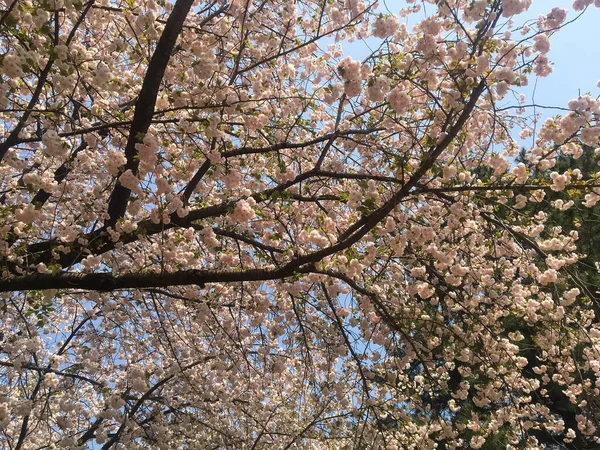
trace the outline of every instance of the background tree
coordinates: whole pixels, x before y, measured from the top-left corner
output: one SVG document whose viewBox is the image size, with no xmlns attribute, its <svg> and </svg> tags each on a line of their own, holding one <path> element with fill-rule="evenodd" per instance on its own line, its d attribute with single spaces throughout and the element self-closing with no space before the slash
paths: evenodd
<svg viewBox="0 0 600 450">
<path fill-rule="evenodd" d="M 596 229 L 600 211 L 598 203 L 590 208 L 584 206 L 585 199 L 581 192 L 576 190 L 569 192 L 548 190 L 542 202 L 530 202 L 519 206 L 520 213 L 527 221 L 547 210 L 546 231 L 550 237 L 556 226 L 567 232 L 578 231 L 577 248 L 587 256 L 579 259 L 578 263 L 569 269 L 570 280 L 561 287 L 553 286 L 553 290 L 558 288 L 563 296 L 566 289 L 577 288 L 584 295 L 577 301 L 584 302 L 597 313 L 599 280 L 596 265 L 598 261 L 598 234 Z M 539 358 L 544 353 L 535 340 L 535 327 L 515 315 L 511 314 L 504 319 L 505 333 L 521 333 L 523 339 L 519 342 L 520 354 L 527 358 L 528 364 L 524 369 L 524 375 L 536 380 L 540 387 L 547 391 L 549 395 L 541 395 L 538 391 L 534 393 L 555 417 L 559 418 L 569 427 L 575 427 L 577 423 L 576 417 L 583 414 L 597 421 L 600 416 L 600 405 L 593 396 L 583 405 L 573 404 L 560 384 L 543 380 L 544 374 L 532 370 L 540 364 Z M 445 414 L 456 424 L 469 424 L 474 416 L 479 418 L 489 415 L 489 405 L 477 405 L 473 400 L 474 391 L 457 406 L 450 390 L 436 397 L 425 391 L 422 399 L 437 415 Z M 548 184 L 552 183 L 552 171 L 567 172 L 589 182 L 597 177 L 598 165 L 594 155 L 595 149 L 585 145 L 573 155 L 559 154 L 553 169 L 538 173 L 539 181 Z M 557 430 L 536 430 L 532 432 L 540 444 L 548 448 L 596 448 L 598 444 L 578 438 L 567 439 L 567 428 Z M 506 425 L 480 448 L 486 450 L 507 448 L 510 444 L 510 426 Z M 451 370 L 449 382 L 456 386 L 465 381 L 471 381 L 471 377 L 463 377 L 458 367 Z M 523 149 L 516 158 L 516 164 L 522 163 L 531 170 L 536 168 L 529 162 L 527 150 Z M 506 204 L 496 203 L 494 214 L 500 217 L 506 217 Z M 473 200 L 483 206 L 495 198 L 481 196 Z M 479 176 L 488 183 L 492 173 L 484 167 Z M 446 294 L 438 290 L 435 295 L 441 295 L 439 301 L 443 304 Z M 415 365 L 415 376 L 423 370 Z M 579 354 L 576 359 L 582 366 L 584 362 Z M 538 262 L 543 264 L 544 258 L 539 257 Z M 445 448 L 446 442 L 437 443 Z M 523 282 L 528 282 L 526 278 L 520 277 Z M 454 406 L 450 410 L 450 400 Z M 438 356 L 443 362 L 443 355 Z"/>
<path fill-rule="evenodd" d="M 597 231 L 600 218 L 600 208 L 598 204 L 591 207 L 585 207 L 585 193 L 574 191 L 568 193 L 551 191 L 542 203 L 527 205 L 533 209 L 527 213 L 535 214 L 546 209 L 549 213 L 549 221 L 555 226 L 559 226 L 567 232 L 577 231 L 578 235 L 577 244 L 578 249 L 585 257 L 581 258 L 577 266 L 577 275 L 587 293 L 597 301 L 600 300 L 598 289 L 600 285 L 600 275 L 595 264 L 600 261 L 600 236 Z M 575 155 L 561 155 L 557 158 L 554 170 L 558 172 L 568 172 L 582 180 L 590 181 L 597 178 L 599 170 L 595 148 L 588 145 L 582 145 Z M 516 160 L 529 165 L 526 155 L 526 151 L 522 150 Z M 539 174 L 551 182 L 550 176 L 551 171 Z M 558 200 L 558 208 L 554 207 Z"/>
<path fill-rule="evenodd" d="M 182 448 L 477 448 L 503 441 L 516 448 L 597 447 L 598 419 L 591 404 L 600 393 L 600 334 L 596 300 L 573 275 L 581 260 L 575 230 L 555 226 L 546 212 L 526 208 L 554 192 L 581 193 L 586 209 L 600 201 L 600 184 L 595 175 L 581 179 L 560 160 L 600 143 L 600 100 L 587 94 L 570 102 L 568 111 L 541 126 L 523 164 L 512 167 L 520 147 L 511 135 L 522 130 L 524 107 L 509 100 L 532 75 L 549 76 L 549 37 L 567 23 L 567 11 L 556 7 L 533 23 L 518 28 L 512 18 L 529 9 L 530 0 L 407 2 L 397 16 L 364 1 L 251 1 L 100 2 L 12 0 L 0 13 L 2 140 L 0 144 L 0 250 L 1 254 L 0 437 L 5 448 Z M 345 55 L 340 44 L 370 37 L 376 46 L 362 62 Z M 572 421 L 551 408 L 555 389 L 577 409 Z M 593 0 L 576 0 L 574 10 L 583 11 Z M 555 199 L 551 208 L 567 209 Z M 417 24 L 409 31 L 404 18 Z"/>
</svg>

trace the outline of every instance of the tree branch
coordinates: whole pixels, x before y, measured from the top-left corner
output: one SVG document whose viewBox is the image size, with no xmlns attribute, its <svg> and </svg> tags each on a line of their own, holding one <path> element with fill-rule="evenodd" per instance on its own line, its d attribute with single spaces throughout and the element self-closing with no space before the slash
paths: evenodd
<svg viewBox="0 0 600 450">
<path fill-rule="evenodd" d="M 139 163 L 137 156 L 136 144 L 141 143 L 150 126 L 161 82 L 173 50 L 186 18 L 193 4 L 193 0 L 177 0 L 169 17 L 149 64 L 135 107 L 133 120 L 129 132 L 128 140 L 124 151 L 127 161 L 124 167 L 124 171 L 131 170 L 132 174 L 137 175 Z M 117 182 L 109 200 L 108 211 L 109 217 L 105 224 L 106 227 L 112 227 L 124 216 L 130 196 L 131 190 Z M 207 22 L 225 10 L 225 5 L 208 16 L 203 22 Z"/>
</svg>

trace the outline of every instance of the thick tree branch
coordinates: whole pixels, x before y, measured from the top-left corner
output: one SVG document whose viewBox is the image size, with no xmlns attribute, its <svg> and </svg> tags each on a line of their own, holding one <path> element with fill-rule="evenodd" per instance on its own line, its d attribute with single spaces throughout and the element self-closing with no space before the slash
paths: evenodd
<svg viewBox="0 0 600 450">
<path fill-rule="evenodd" d="M 174 47 L 185 20 L 193 4 L 193 0 L 178 0 L 175 4 L 166 24 L 149 64 L 135 107 L 133 120 L 129 132 L 127 143 L 124 151 L 127 161 L 124 167 L 125 171 L 130 170 L 136 176 L 139 164 L 138 153 L 135 146 L 142 141 L 150 126 L 154 111 L 158 94 L 163 77 Z M 118 182 L 117 183 L 109 199 L 108 212 L 108 219 L 104 225 L 111 228 L 125 214 L 131 191 Z M 206 21 L 211 20 L 226 9 L 222 7 L 210 14 Z"/>
<path fill-rule="evenodd" d="M 50 274 L 37 274 L 0 280 L 0 292 L 40 290 L 47 289 L 79 289 L 101 291 L 108 291 L 141 288 L 149 288 L 190 285 L 196 285 L 203 286 L 208 283 L 225 282 L 260 281 L 280 279 L 298 274 L 310 273 L 314 268 L 314 264 L 306 264 L 300 267 L 294 261 L 278 269 L 252 269 L 240 272 L 204 270 L 187 270 L 168 273 L 135 273 L 119 275 L 113 275 L 109 273 L 81 273 L 65 272 L 54 275 Z"/>
</svg>

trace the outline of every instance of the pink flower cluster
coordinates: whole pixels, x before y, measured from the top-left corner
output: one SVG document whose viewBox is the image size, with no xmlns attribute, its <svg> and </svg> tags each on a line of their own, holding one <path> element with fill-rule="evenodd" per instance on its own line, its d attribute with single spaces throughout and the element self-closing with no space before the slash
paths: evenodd
<svg viewBox="0 0 600 450">
<path fill-rule="evenodd" d="M 56 157 L 64 157 L 67 153 L 69 148 L 65 142 L 63 142 L 57 132 L 53 130 L 48 130 L 43 134 L 42 139 L 43 146 L 42 151 L 49 156 Z"/>
<path fill-rule="evenodd" d="M 256 202 L 253 198 L 249 198 L 246 200 L 242 199 L 237 202 L 232 213 L 231 212 L 230 218 L 233 222 L 241 224 L 246 224 L 255 217 L 255 212 L 253 208 L 256 204 Z"/>
<path fill-rule="evenodd" d="M 550 176 L 553 182 L 551 189 L 554 191 L 561 191 L 565 189 L 567 183 L 570 182 L 570 176 L 568 173 L 560 174 L 556 172 L 552 172 Z"/>
<path fill-rule="evenodd" d="M 541 30 L 550 30 L 558 28 L 566 19 L 567 15 L 567 10 L 563 8 L 555 7 L 545 16 L 541 16 L 538 22 L 538 28 Z"/>
<path fill-rule="evenodd" d="M 379 102 L 383 101 L 385 97 L 385 93 L 389 92 L 390 86 L 390 80 L 384 76 L 380 76 L 370 81 L 368 86 L 366 90 L 366 94 L 369 99 L 374 102 Z"/>
<path fill-rule="evenodd" d="M 400 87 L 395 87 L 388 95 L 388 101 L 392 109 L 397 113 L 402 114 L 407 112 L 411 104 L 411 100 L 407 93 Z"/>
<path fill-rule="evenodd" d="M 534 50 L 543 54 L 547 53 L 550 49 L 550 42 L 547 35 L 543 34 L 539 34 L 539 35 L 534 36 L 533 40 L 534 42 L 533 48 Z"/>
<path fill-rule="evenodd" d="M 114 176 L 118 174 L 119 170 L 127 161 L 124 155 L 120 150 L 110 149 L 104 159 L 105 166 L 110 174 Z"/>
<path fill-rule="evenodd" d="M 573 9 L 576 11 L 580 11 L 593 4 L 597 7 L 600 7 L 600 0 L 575 0 L 573 4 Z"/>
<path fill-rule="evenodd" d="M 157 137 L 151 132 L 145 134 L 142 143 L 134 144 L 139 156 L 139 163 L 140 172 L 144 173 L 151 172 L 155 167 L 158 159 L 157 154 L 159 147 L 159 142 Z"/>
<path fill-rule="evenodd" d="M 200 41 L 195 41 L 192 46 L 192 51 L 197 58 L 197 59 L 193 64 L 193 72 L 199 79 L 204 80 L 213 76 L 218 67 L 217 60 L 211 47 L 205 45 Z"/>
<path fill-rule="evenodd" d="M 528 10 L 532 3 L 532 0 L 502 0 L 501 3 L 502 9 L 502 13 L 503 17 L 509 17 L 520 14 Z"/>
<path fill-rule="evenodd" d="M 373 23 L 372 28 L 372 35 L 379 38 L 385 38 L 389 36 L 393 36 L 400 27 L 400 22 L 398 18 L 394 15 L 384 15 L 377 17 Z"/>
<path fill-rule="evenodd" d="M 353 97 L 359 95 L 361 92 L 362 70 L 363 68 L 361 63 L 349 57 L 345 57 L 340 63 L 338 67 L 338 71 L 345 82 L 344 89 L 345 94 L 349 97 Z"/>
</svg>

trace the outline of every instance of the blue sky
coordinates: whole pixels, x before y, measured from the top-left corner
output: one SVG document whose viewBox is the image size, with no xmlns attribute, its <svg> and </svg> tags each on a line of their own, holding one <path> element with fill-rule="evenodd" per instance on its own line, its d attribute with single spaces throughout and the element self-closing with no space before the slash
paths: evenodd
<svg viewBox="0 0 600 450">
<path fill-rule="evenodd" d="M 590 93 L 594 96 L 600 96 L 600 88 L 596 85 L 600 79 L 600 8 L 591 6 L 573 23 L 569 24 L 551 36 L 551 49 L 548 56 L 553 65 L 553 73 L 545 78 L 537 78 L 532 74 L 529 78 L 529 86 L 515 89 L 517 94 L 523 93 L 527 96 L 526 104 L 532 103 L 532 99 L 541 106 L 567 107 L 567 102 L 581 94 Z M 513 17 L 515 26 L 520 26 L 527 22 L 532 23 L 541 15 L 548 14 L 553 7 L 565 8 L 568 12 L 567 23 L 581 13 L 573 10 L 572 5 L 574 0 L 534 0 L 528 11 Z M 357 59 L 362 59 L 370 53 L 367 45 L 371 39 L 380 40 L 370 37 L 366 42 L 342 43 L 343 53 Z M 407 6 L 405 0 L 381 0 L 379 11 L 384 12 L 388 11 L 397 14 L 401 7 Z M 564 111 L 537 108 L 535 113 L 542 114 L 538 124 L 543 123 L 544 119 L 560 113 L 564 115 Z M 410 30 L 420 17 L 410 17 L 407 24 Z M 507 96 L 507 104 L 515 104 L 514 97 Z M 433 13 L 433 6 L 426 4 L 428 14 Z M 514 40 L 520 37 L 518 32 L 513 35 Z M 533 114 L 531 108 L 526 115 Z M 378 45 L 373 41 L 373 49 Z"/>
<path fill-rule="evenodd" d="M 592 6 L 574 23 L 570 24 L 551 37 L 551 50 L 548 55 L 550 60 L 554 63 L 554 71 L 550 76 L 538 79 L 535 94 L 535 102 L 540 105 L 565 107 L 569 100 L 578 96 L 580 91 L 583 94 L 589 92 L 594 96 L 600 95 L 600 89 L 596 85 L 600 78 L 600 9 Z M 531 8 L 525 13 L 515 17 L 516 25 L 530 18 L 535 19 L 541 14 L 546 14 L 552 7 L 557 6 L 567 9 L 569 13 L 567 20 L 574 18 L 578 13 L 572 10 L 573 0 L 534 0 Z M 531 77 L 531 85 L 524 91 L 530 101 L 536 79 Z"/>
</svg>

